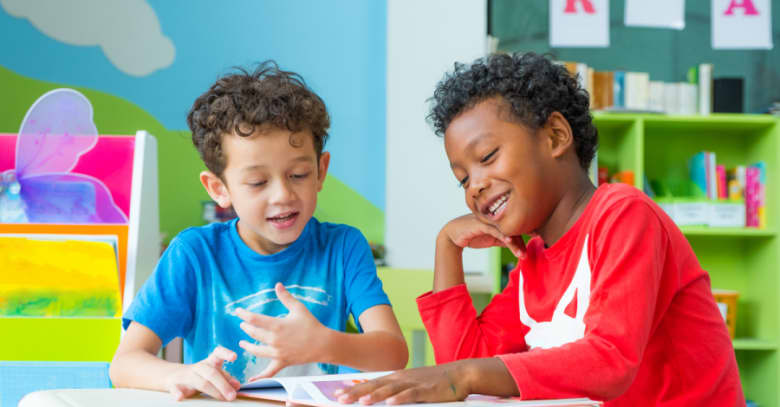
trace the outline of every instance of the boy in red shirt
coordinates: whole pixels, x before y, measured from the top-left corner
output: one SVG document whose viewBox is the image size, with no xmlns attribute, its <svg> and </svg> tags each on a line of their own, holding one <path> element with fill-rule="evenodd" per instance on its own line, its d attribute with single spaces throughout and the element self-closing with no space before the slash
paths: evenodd
<svg viewBox="0 0 780 407">
<path fill-rule="evenodd" d="M 628 185 L 614 184 L 595 188 L 586 174 L 597 146 L 597 134 L 589 111 L 588 96 L 566 69 L 534 54 L 517 55 L 493 55 L 468 65 L 460 64 L 436 86 L 430 117 L 438 134 L 443 135 L 452 170 L 463 188 L 471 214 L 456 218 L 443 227 L 437 240 L 433 291 L 418 298 L 418 307 L 434 346 L 438 366 L 402 371 L 355 387 L 343 393 L 339 401 L 371 404 L 385 400 L 388 404 L 460 400 L 473 393 L 536 399 L 582 397 L 606 401 L 606 406 L 722 406 L 745 406 L 733 348 L 724 322 L 713 299 L 708 275 L 700 266 L 688 242 L 670 218 L 642 192 Z M 506 245 L 519 257 L 506 288 L 477 316 L 465 285 L 461 258 L 463 247 L 481 248 Z M 525 246 L 521 237 L 524 233 L 533 236 Z"/>
</svg>

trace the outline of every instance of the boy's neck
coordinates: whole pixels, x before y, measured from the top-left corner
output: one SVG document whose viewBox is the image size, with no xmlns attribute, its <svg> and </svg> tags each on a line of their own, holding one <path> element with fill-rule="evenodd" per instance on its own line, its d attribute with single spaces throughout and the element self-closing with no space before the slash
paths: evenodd
<svg viewBox="0 0 780 407">
<path fill-rule="evenodd" d="M 553 210 L 546 223 L 538 229 L 536 234 L 540 236 L 547 247 L 552 246 L 556 242 L 574 225 L 581 215 L 595 192 L 596 188 L 584 172 L 580 176 L 576 177 L 564 187 L 562 196 Z"/>
</svg>

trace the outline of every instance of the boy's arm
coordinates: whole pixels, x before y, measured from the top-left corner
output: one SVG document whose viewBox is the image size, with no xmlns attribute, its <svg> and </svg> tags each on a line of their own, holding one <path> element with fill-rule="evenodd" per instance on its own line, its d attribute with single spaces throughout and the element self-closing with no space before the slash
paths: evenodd
<svg viewBox="0 0 780 407">
<path fill-rule="evenodd" d="M 433 346 L 436 362 L 444 363 L 466 358 L 492 357 L 498 354 L 525 351 L 527 347 L 524 338 L 528 328 L 518 318 L 518 283 L 517 274 L 520 270 L 514 270 L 510 275 L 509 283 L 502 292 L 494 296 L 479 316 L 473 305 L 471 296 L 464 283 L 440 292 L 431 292 L 418 297 L 417 304 L 421 318 Z"/>
<path fill-rule="evenodd" d="M 527 349 L 523 338 L 527 329 L 519 320 L 517 297 L 517 270 L 511 274 L 508 286 L 499 294 L 495 296 L 481 314 L 477 315 L 469 293 L 465 285 L 462 262 L 462 252 L 464 247 L 480 248 L 507 245 L 516 255 L 522 255 L 525 249 L 521 239 L 511 239 L 504 236 L 495 228 L 478 221 L 473 215 L 466 215 L 450 221 L 437 236 L 433 291 L 420 296 L 417 300 L 419 311 L 434 348 L 437 364 L 465 358 L 486 357 L 501 353 L 522 351 Z"/>
<path fill-rule="evenodd" d="M 178 400 L 203 392 L 214 398 L 221 400 L 233 400 L 236 396 L 236 391 L 241 385 L 222 369 L 223 362 L 235 360 L 236 354 L 220 346 L 206 359 L 195 364 L 187 365 L 162 360 L 156 356 L 162 345 L 160 338 L 151 330 L 139 323 L 132 322 L 125 333 L 110 366 L 109 373 L 112 383 L 117 387 L 136 388 L 171 392 Z"/>
</svg>

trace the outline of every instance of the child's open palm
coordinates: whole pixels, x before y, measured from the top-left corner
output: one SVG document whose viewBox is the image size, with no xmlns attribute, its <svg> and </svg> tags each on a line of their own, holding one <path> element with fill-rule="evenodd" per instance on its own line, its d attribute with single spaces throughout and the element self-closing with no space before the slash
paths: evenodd
<svg viewBox="0 0 780 407">
<path fill-rule="evenodd" d="M 249 379 L 251 381 L 261 378 L 272 377 L 282 369 L 288 366 L 319 361 L 322 351 L 318 341 L 310 340 L 322 336 L 318 333 L 326 328 L 311 313 L 306 306 L 290 294 L 281 283 L 277 283 L 275 287 L 277 297 L 288 310 L 288 315 L 282 318 L 277 318 L 265 315 L 253 313 L 243 309 L 237 309 L 236 313 L 243 321 L 240 326 L 249 336 L 262 343 L 257 345 L 246 341 L 240 341 L 239 346 L 257 357 L 270 358 L 271 362 L 263 372 Z"/>
</svg>

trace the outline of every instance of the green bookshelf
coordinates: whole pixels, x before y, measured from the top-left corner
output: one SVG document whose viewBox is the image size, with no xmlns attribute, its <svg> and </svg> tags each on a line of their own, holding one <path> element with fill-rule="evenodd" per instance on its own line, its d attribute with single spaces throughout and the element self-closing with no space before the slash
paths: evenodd
<svg viewBox="0 0 780 407">
<path fill-rule="evenodd" d="M 639 114 L 595 113 L 594 120 L 599 132 L 598 164 L 609 168 L 610 172 L 632 170 L 635 175 L 635 186 L 641 190 L 644 176 L 653 179 L 668 177 L 687 178 L 689 157 L 701 150 L 715 151 L 718 163 L 729 167 L 763 161 L 767 164 L 766 211 L 768 225 L 766 229 L 738 228 L 682 227 L 701 264 L 710 274 L 713 288 L 736 290 L 740 293 L 737 308 L 736 337 L 733 342 L 745 396 L 763 406 L 780 406 L 780 360 L 777 355 L 780 336 L 780 242 L 776 235 L 780 222 L 780 186 L 778 182 L 780 159 L 780 119 L 765 115 L 718 114 L 706 116 L 678 116 Z M 507 249 L 496 250 L 496 256 L 503 265 L 515 259 Z"/>
<path fill-rule="evenodd" d="M 599 165 L 606 165 L 611 171 L 632 170 L 635 174 L 635 186 L 641 189 L 644 176 L 650 179 L 674 177 L 680 179 L 688 177 L 688 159 L 700 150 L 715 151 L 718 163 L 730 167 L 741 164 L 750 164 L 760 160 L 766 162 L 769 173 L 766 192 L 768 229 L 688 227 L 681 228 L 697 255 L 701 264 L 710 274 L 713 288 L 736 290 L 740 293 L 737 308 L 736 337 L 733 342 L 746 397 L 766 406 L 780 405 L 780 363 L 777 352 L 780 335 L 780 275 L 780 242 L 777 238 L 780 190 L 776 185 L 780 155 L 780 121 L 772 116 L 760 115 L 716 114 L 705 116 L 675 116 L 602 113 L 593 115 L 601 138 L 598 154 Z"/>
</svg>

